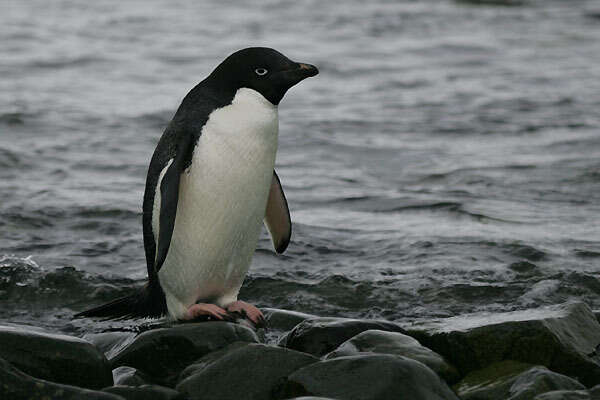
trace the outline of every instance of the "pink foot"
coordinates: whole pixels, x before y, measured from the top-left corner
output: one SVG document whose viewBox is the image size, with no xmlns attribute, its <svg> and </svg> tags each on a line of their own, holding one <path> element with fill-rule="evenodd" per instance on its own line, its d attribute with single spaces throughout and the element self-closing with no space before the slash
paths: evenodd
<svg viewBox="0 0 600 400">
<path fill-rule="evenodd" d="M 186 312 L 183 317 L 184 320 L 192 320 L 197 318 L 201 316 L 207 316 L 218 320 L 222 320 L 227 319 L 227 311 L 213 304 L 201 303 L 191 305 Z"/>
<path fill-rule="evenodd" d="M 253 323 L 258 326 L 264 325 L 265 323 L 264 315 L 262 313 L 259 309 L 252 305 L 243 301 L 235 301 L 227 306 L 227 311 L 232 312 L 237 312 L 241 313 L 247 317 Z"/>
</svg>

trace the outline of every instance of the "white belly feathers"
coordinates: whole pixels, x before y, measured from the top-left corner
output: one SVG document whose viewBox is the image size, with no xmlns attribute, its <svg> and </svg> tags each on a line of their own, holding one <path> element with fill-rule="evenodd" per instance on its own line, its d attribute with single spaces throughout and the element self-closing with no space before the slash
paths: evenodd
<svg viewBox="0 0 600 400">
<path fill-rule="evenodd" d="M 158 274 L 161 285 L 165 293 L 169 314 L 175 318 L 180 318 L 190 305 L 198 301 L 211 302 L 223 307 L 235 300 L 248 269 L 259 237 L 272 178 L 277 147 L 278 127 L 278 108 L 254 90 L 243 88 L 238 90 L 231 104 L 211 113 L 194 150 L 191 165 L 181 176 L 177 212 L 170 247 L 165 261 Z M 160 201 L 160 185 L 166 166 L 160 176 L 155 195 L 152 224 L 155 240 L 158 244 Z"/>
</svg>

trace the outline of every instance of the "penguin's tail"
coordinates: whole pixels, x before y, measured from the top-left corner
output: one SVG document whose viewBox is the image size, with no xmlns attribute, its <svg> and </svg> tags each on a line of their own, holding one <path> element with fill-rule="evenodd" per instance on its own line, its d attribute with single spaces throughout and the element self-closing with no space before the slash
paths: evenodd
<svg viewBox="0 0 600 400">
<path fill-rule="evenodd" d="M 116 299 L 110 302 L 88 310 L 75 314 L 73 318 L 90 317 L 98 317 L 108 319 L 115 319 L 138 318 L 148 317 L 155 318 L 161 317 L 167 313 L 167 308 L 164 294 L 160 286 L 156 287 L 147 283 L 146 285 L 138 289 L 134 294 Z"/>
</svg>

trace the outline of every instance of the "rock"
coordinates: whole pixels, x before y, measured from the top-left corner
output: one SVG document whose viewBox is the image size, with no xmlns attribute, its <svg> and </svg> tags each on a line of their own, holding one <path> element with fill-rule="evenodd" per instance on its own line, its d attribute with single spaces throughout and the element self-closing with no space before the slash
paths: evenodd
<svg viewBox="0 0 600 400">
<path fill-rule="evenodd" d="M 269 329 L 284 331 L 289 331 L 298 324 L 304 321 L 304 320 L 318 318 L 317 316 L 300 312 L 273 308 L 263 308 L 262 310 Z"/>
<path fill-rule="evenodd" d="M 124 331 L 117 331 L 115 332 L 110 332 L 87 334 L 83 336 L 83 339 L 88 341 L 98 348 L 102 352 L 104 353 L 107 358 L 111 358 L 133 341 L 138 334 L 134 332 Z"/>
<path fill-rule="evenodd" d="M 377 355 L 360 355 L 337 358 L 319 362 L 302 368 L 290 375 L 278 394 L 280 399 L 286 399 L 294 396 L 313 395 L 348 400 L 377 400 L 394 399 L 429 400 L 459 400 L 456 396 L 436 374 L 420 362 L 405 357 L 379 354 Z"/>
<path fill-rule="evenodd" d="M 205 360 L 205 366 L 183 380 L 175 388 L 191 399 L 209 399 L 214 400 L 241 399 L 258 400 L 269 399 L 274 389 L 290 374 L 300 368 L 318 361 L 315 357 L 295 351 L 274 346 L 269 346 L 262 344 L 251 344 L 244 346 L 230 347 L 227 352 L 213 358 L 212 362 Z"/>
<path fill-rule="evenodd" d="M 204 355 L 237 341 L 250 342 L 258 342 L 256 334 L 250 329 L 240 325 L 227 322 L 202 322 L 182 324 L 171 328 L 163 328 L 151 330 L 141 334 L 131 343 L 110 360 L 114 368 L 126 365 L 140 370 L 149 375 L 154 382 L 168 385 L 172 384 L 183 368 Z"/>
<path fill-rule="evenodd" d="M 229 353 L 243 347 L 248 346 L 253 343 L 243 342 L 235 342 L 219 350 L 209 353 L 198 360 L 194 361 L 194 363 L 189 365 L 181 372 L 177 381 L 181 381 L 195 374 Z"/>
<path fill-rule="evenodd" d="M 277 344 L 281 339 L 281 337 L 286 335 L 288 331 L 301 322 L 307 319 L 318 318 L 317 316 L 294 311 L 270 308 L 262 309 L 266 322 L 266 329 L 261 329 L 257 331 L 257 335 L 262 333 L 262 341 L 268 344 Z"/>
<path fill-rule="evenodd" d="M 114 386 L 103 389 L 104 392 L 110 393 L 118 395 L 127 400 L 146 400 L 150 399 L 155 400 L 185 400 L 185 397 L 180 393 L 175 390 L 161 386 L 155 385 L 144 385 L 139 387 L 119 386 Z"/>
<path fill-rule="evenodd" d="M 493 364 L 481 370 L 475 371 L 466 376 L 455 388 L 460 398 L 464 400 L 529 400 L 539 394 L 560 389 L 574 390 L 585 389 L 583 385 L 571 378 L 550 371 L 544 367 L 525 364 L 512 361 L 505 361 Z"/>
<path fill-rule="evenodd" d="M 568 391 L 564 390 L 555 391 L 549 392 L 536 396 L 533 400 L 600 400 L 600 385 L 598 385 L 589 390 Z"/>
<path fill-rule="evenodd" d="M 342 343 L 362 332 L 368 330 L 379 330 L 406 333 L 399 325 L 388 321 L 366 320 L 350 319 L 342 318 L 319 318 L 306 320 L 295 326 L 293 330 L 280 340 L 279 345 L 282 346 L 317 356 L 322 356 L 332 351 Z"/>
<path fill-rule="evenodd" d="M 132 367 L 123 366 L 117 368 L 112 371 L 114 384 L 115 386 L 119 385 L 134 386 L 141 386 L 146 384 L 151 380 L 148 376 L 142 372 Z"/>
<path fill-rule="evenodd" d="M 334 400 L 334 399 L 322 397 L 307 396 L 303 396 L 301 397 L 295 397 L 291 399 L 287 399 L 290 400 Z"/>
<path fill-rule="evenodd" d="M 110 365 L 103 354 L 87 341 L 73 337 L 27 330 L 13 326 L 0 326 L 0 356 L 17 368 L 27 374 L 37 378 L 59 383 L 94 389 L 99 389 L 113 384 L 112 375 Z"/>
<path fill-rule="evenodd" d="M 521 311 L 494 314 L 484 313 L 459 316 L 413 326 L 407 329 L 409 335 L 415 337 L 420 343 L 442 355 L 457 368 L 462 375 L 503 360 L 513 360 L 536 365 L 542 365 L 556 372 L 576 378 L 587 386 L 591 386 L 600 382 L 600 365 L 595 354 L 596 347 L 600 344 L 600 325 L 587 305 L 580 303 L 567 303 L 565 304 Z"/>
<path fill-rule="evenodd" d="M 81 399 L 98 400 L 124 400 L 122 397 L 115 395 L 98 391 L 89 390 L 73 386 L 50 382 L 30 376 L 17 369 L 4 359 L 0 358 L 0 398 L 4 399 L 17 400 L 77 400 Z"/>
<path fill-rule="evenodd" d="M 360 353 L 371 353 L 397 355 L 402 356 L 416 360 L 424 364 L 435 372 L 443 379 L 450 384 L 456 383 L 460 378 L 457 370 L 446 362 L 442 356 L 423 346 L 415 339 L 409 336 L 396 332 L 387 332 L 379 330 L 367 330 L 355 336 L 343 343 L 336 349 L 332 352 L 326 355 L 324 359 L 330 359 L 339 357 L 356 355 Z"/>
</svg>

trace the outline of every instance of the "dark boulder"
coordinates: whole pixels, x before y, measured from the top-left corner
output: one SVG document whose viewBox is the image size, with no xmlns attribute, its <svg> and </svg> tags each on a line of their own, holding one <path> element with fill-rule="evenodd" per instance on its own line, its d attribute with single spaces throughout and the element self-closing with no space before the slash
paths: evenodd
<svg viewBox="0 0 600 400">
<path fill-rule="evenodd" d="M 431 350 L 421 345 L 416 339 L 398 332 L 388 332 L 377 330 L 368 330 L 355 336 L 343 343 L 336 349 L 332 352 L 326 355 L 324 359 L 329 359 L 366 353 L 386 354 L 402 356 L 416 360 L 424 364 L 435 372 L 443 379 L 450 384 L 457 382 L 460 378 L 456 369 L 445 361 L 443 357 Z"/>
<path fill-rule="evenodd" d="M 587 305 L 580 303 L 566 303 L 566 304 L 506 313 L 484 313 L 465 315 L 417 325 L 407 328 L 408 334 L 416 338 L 420 343 L 442 355 L 457 368 L 463 375 L 503 360 L 512 360 L 537 365 L 543 365 L 551 370 L 577 379 L 589 387 L 600 383 L 600 366 L 595 348 L 600 344 L 600 325 Z"/>
<path fill-rule="evenodd" d="M 406 333 L 398 324 L 386 321 L 337 318 L 316 318 L 303 321 L 294 327 L 278 344 L 282 346 L 317 356 L 322 356 L 336 349 L 340 344 L 362 332 L 369 330 L 377 330 Z"/>
<path fill-rule="evenodd" d="M 300 369 L 288 377 L 279 394 L 279 399 L 286 399 L 290 397 L 308 395 L 328 397 L 347 400 L 375 400 L 398 399 L 425 400 L 459 400 L 441 378 L 420 362 L 405 357 L 379 354 L 381 355 L 361 355 L 337 358 L 316 363 Z"/>
<path fill-rule="evenodd" d="M 54 382 L 93 389 L 99 389 L 113 384 L 112 375 L 110 365 L 104 355 L 90 343 L 81 339 L 64 335 L 60 335 L 28 330 L 23 328 L 12 326 L 0 326 L 0 356 L 17 368 L 25 373 L 34 377 Z"/>
<path fill-rule="evenodd" d="M 237 341 L 250 342 L 257 342 L 258 338 L 252 329 L 236 324 L 227 322 L 202 322 L 198 323 L 181 324 L 171 328 L 163 328 L 151 330 L 143 333 L 110 360 L 114 368 L 121 366 L 130 366 L 142 371 L 150 376 L 153 382 L 170 385 L 183 369 L 195 360 L 209 353 L 217 350 Z"/>
<path fill-rule="evenodd" d="M 210 360 L 205 359 L 202 367 L 196 370 L 179 383 L 176 388 L 190 399 L 201 399 L 222 400 L 233 399 L 262 400 L 272 398 L 272 393 L 288 375 L 300 368 L 318 361 L 315 357 L 288 349 L 260 344 L 251 344 L 244 346 L 231 346 L 228 351 Z"/>
<path fill-rule="evenodd" d="M 33 377 L 28 375 L 17 369 L 4 359 L 0 358 L 0 398 L 8 400 L 77 400 L 81 399 L 98 400 L 124 400 L 122 397 L 115 395 L 99 391 L 89 390 L 73 386 L 55 383 Z"/>
<path fill-rule="evenodd" d="M 505 361 L 493 364 L 484 369 L 472 372 L 454 387 L 461 399 L 466 400 L 529 400 L 540 394 L 555 390 L 575 390 L 586 389 L 581 383 L 569 377 L 550 371 L 544 367 L 525 364 L 512 361 Z"/>
<path fill-rule="evenodd" d="M 109 393 L 117 395 L 127 400 L 185 400 L 185 397 L 180 393 L 175 390 L 161 386 L 155 385 L 144 385 L 139 387 L 121 386 L 114 386 L 103 389 L 103 391 Z"/>
<path fill-rule="evenodd" d="M 226 355 L 243 347 L 249 346 L 254 343 L 244 342 L 235 342 L 227 346 L 216 351 L 209 353 L 186 367 L 180 374 L 177 381 L 181 381 L 197 373 L 208 366 L 212 364 L 219 359 Z"/>
</svg>

